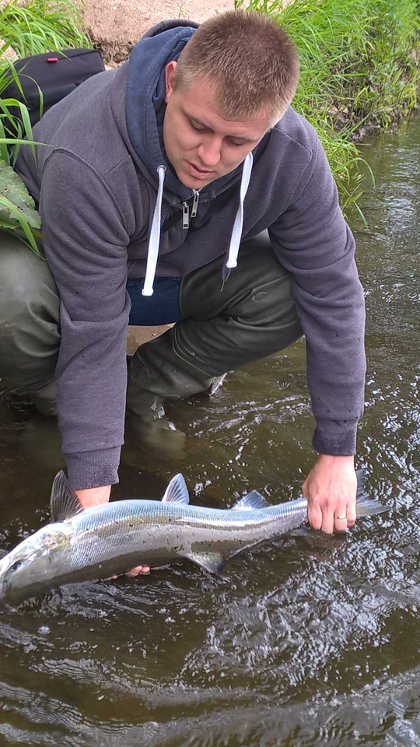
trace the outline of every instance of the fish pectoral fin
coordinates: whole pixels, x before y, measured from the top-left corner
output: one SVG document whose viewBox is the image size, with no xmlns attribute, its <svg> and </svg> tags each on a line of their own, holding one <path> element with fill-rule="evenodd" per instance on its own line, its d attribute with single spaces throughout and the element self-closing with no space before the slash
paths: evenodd
<svg viewBox="0 0 420 747">
<path fill-rule="evenodd" d="M 189 504 L 189 495 L 185 480 L 182 474 L 178 473 L 170 481 L 162 498 L 162 502 L 167 502 Z"/>
<path fill-rule="evenodd" d="M 205 552 L 206 553 L 195 552 L 191 552 L 183 556 L 197 564 L 206 570 L 211 573 L 217 573 L 221 571 L 224 565 L 224 560 L 223 556 L 219 553 Z"/>
<path fill-rule="evenodd" d="M 78 498 L 70 486 L 63 470 L 61 470 L 55 477 L 53 483 L 51 492 L 50 503 L 51 514 L 53 521 L 61 521 L 71 517 L 82 511 L 83 507 Z"/>
<path fill-rule="evenodd" d="M 233 505 L 231 510 L 241 510 L 256 509 L 267 508 L 269 504 L 267 502 L 265 498 L 256 490 L 252 490 Z"/>
</svg>

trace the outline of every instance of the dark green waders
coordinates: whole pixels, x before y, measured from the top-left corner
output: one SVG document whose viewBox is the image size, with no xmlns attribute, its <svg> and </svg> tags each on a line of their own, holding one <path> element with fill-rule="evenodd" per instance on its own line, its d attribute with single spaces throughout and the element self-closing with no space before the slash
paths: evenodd
<svg viewBox="0 0 420 747">
<path fill-rule="evenodd" d="M 54 414 L 56 409 L 54 378 L 60 340 L 59 327 L 59 300 L 56 287 L 46 262 L 38 257 L 16 237 L 0 230 L 0 386 L 3 391 L 34 401 L 38 409 L 45 414 Z"/>
<path fill-rule="evenodd" d="M 180 306 L 182 319 L 162 336 L 138 348 L 130 363 L 127 402 L 128 410 L 142 416 L 152 393 L 154 397 L 153 406 L 157 416 L 162 412 L 160 406 L 163 399 L 184 398 L 200 392 L 211 390 L 215 380 L 226 372 L 234 370 L 249 362 L 259 359 L 287 347 L 302 335 L 291 290 L 290 276 L 275 258 L 267 234 L 261 235 L 243 242 L 240 249 L 237 268 L 232 271 L 226 281 L 222 284 L 222 269 L 225 259 L 221 258 L 184 276 L 180 289 Z"/>
<path fill-rule="evenodd" d="M 299 338 L 302 333 L 297 317 L 288 274 L 275 258 L 265 234 L 242 243 L 237 267 L 222 285 L 223 257 L 183 277 L 180 290 L 181 321 L 163 335 L 139 348 L 130 361 L 127 400 L 127 408 L 139 418 L 150 421 L 162 417 L 164 400 L 184 398 L 211 389 L 215 379 L 247 363 L 283 349 Z M 16 238 L 0 231 L 0 375 L 2 386 L 20 395 L 29 395 L 42 412 L 53 412 L 55 405 L 54 375 L 59 345 L 59 302 L 55 285 L 46 263 L 38 258 Z"/>
</svg>

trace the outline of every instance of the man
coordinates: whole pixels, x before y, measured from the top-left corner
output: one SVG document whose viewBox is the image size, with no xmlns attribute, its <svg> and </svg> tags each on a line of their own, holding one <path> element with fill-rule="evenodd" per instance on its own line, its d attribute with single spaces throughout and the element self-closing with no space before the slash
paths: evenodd
<svg viewBox="0 0 420 747">
<path fill-rule="evenodd" d="M 56 377 L 58 414 L 70 482 L 85 507 L 109 500 L 111 485 L 116 482 L 123 435 L 127 385 L 126 340 L 127 324 L 175 322 L 175 326 L 158 339 L 139 348 L 129 364 L 126 406 L 142 420 L 159 417 L 164 399 L 182 397 L 206 390 L 225 372 L 284 348 L 304 333 L 306 337 L 308 380 L 317 425 L 313 444 L 319 456 L 303 486 L 311 526 L 329 533 L 354 524 L 356 483 L 354 460 L 356 427 L 363 408 L 364 361 L 363 344 L 364 304 L 354 260 L 354 241 L 339 209 L 336 189 L 322 148 L 312 127 L 289 107 L 297 87 L 299 64 L 294 44 L 274 22 L 255 13 L 234 12 L 216 16 L 198 27 L 188 21 L 162 23 L 142 39 L 122 68 L 94 76 L 45 114 L 34 133 L 36 140 L 49 144 L 37 148 L 35 161 L 30 149 L 22 149 L 16 168 L 39 205 L 47 265 L 3 235 L 0 250 L 2 377 L 22 391 L 32 392 L 39 403 L 50 395 Z"/>
</svg>

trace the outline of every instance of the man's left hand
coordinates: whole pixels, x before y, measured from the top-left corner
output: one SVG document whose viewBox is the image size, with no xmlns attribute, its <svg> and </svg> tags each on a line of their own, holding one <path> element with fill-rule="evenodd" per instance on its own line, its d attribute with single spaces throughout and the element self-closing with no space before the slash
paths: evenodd
<svg viewBox="0 0 420 747">
<path fill-rule="evenodd" d="M 308 520 L 312 527 L 330 534 L 334 531 L 344 531 L 355 523 L 356 517 L 356 503 L 357 481 L 354 465 L 354 456 L 337 456 L 321 454 L 302 486 L 302 494 L 308 501 Z"/>
</svg>

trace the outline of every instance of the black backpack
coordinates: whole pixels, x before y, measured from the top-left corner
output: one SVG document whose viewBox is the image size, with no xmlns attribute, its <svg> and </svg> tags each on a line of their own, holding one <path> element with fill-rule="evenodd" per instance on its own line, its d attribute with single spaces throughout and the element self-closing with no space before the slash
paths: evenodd
<svg viewBox="0 0 420 747">
<path fill-rule="evenodd" d="M 27 105 L 32 127 L 48 109 L 74 90 L 78 85 L 91 76 L 104 70 L 104 64 L 101 54 L 98 50 L 80 48 L 48 52 L 19 59 L 14 64 L 23 92 L 23 96 L 14 80 L 2 91 L 1 98 L 14 98 Z M 12 113 L 19 118 L 19 110 L 15 109 Z"/>
</svg>

